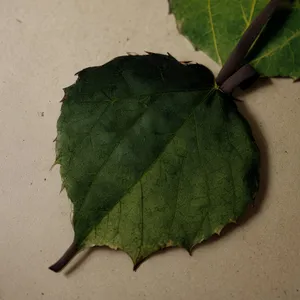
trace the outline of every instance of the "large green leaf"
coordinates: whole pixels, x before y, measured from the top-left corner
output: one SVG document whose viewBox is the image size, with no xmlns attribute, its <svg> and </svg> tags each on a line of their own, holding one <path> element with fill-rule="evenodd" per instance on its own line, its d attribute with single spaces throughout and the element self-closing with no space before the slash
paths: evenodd
<svg viewBox="0 0 300 300">
<path fill-rule="evenodd" d="M 225 95 L 216 89 L 213 75 L 206 67 L 195 64 L 182 64 L 170 56 L 151 54 L 143 56 L 129 56 L 119 57 L 100 67 L 89 68 L 79 72 L 79 78 L 75 84 L 66 89 L 60 117 L 57 124 L 58 134 L 56 146 L 57 161 L 61 166 L 61 176 L 68 195 L 74 206 L 74 219 L 75 243 L 78 249 L 98 245 L 106 245 L 112 248 L 126 251 L 136 265 L 152 253 L 164 247 L 181 246 L 189 250 L 196 244 L 219 232 L 228 222 L 235 222 L 252 200 L 257 190 L 259 154 L 248 124 L 238 111 L 233 98 Z"/>
<path fill-rule="evenodd" d="M 176 17 L 179 30 L 188 37 L 195 47 L 205 52 L 220 65 L 223 65 L 232 50 L 250 24 L 253 19 L 265 6 L 269 0 L 169 0 L 170 4 L 170 9 Z M 253 48 L 249 58 L 251 63 L 259 73 L 265 76 L 288 76 L 295 79 L 300 77 L 300 56 L 298 52 L 300 48 L 300 0 L 295 0 L 292 9 L 281 9 L 273 18 L 264 31 L 258 42 L 257 46 Z"/>
</svg>

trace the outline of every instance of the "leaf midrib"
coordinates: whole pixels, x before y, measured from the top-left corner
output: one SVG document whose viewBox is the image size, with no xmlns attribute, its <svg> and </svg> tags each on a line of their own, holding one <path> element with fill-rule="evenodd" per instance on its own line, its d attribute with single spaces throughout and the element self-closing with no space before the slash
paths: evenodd
<svg viewBox="0 0 300 300">
<path fill-rule="evenodd" d="M 109 104 L 108 104 L 100 115 L 92 125 L 90 129 L 81 140 L 76 145 L 74 150 L 74 154 L 71 158 L 67 167 L 66 168 L 68 173 L 68 171 L 73 161 L 75 156 L 75 154 L 78 150 L 78 149 L 88 137 L 89 137 L 99 121 L 107 111 L 110 105 L 113 105 L 113 103 Z M 172 91 L 160 92 L 145 94 L 135 95 L 134 98 L 147 97 L 157 96 L 157 97 L 168 94 L 175 93 L 185 93 L 205 91 L 207 89 L 201 89 L 197 88 L 197 89 L 176 90 Z M 129 96 L 125 98 L 122 101 L 133 98 Z M 102 92 L 104 96 L 108 98 L 103 92 Z M 146 111 L 146 110 L 141 114 L 142 116 Z M 83 104 L 87 102 L 82 102 Z M 88 102 L 91 103 L 95 103 L 93 102 Z M 111 150 L 114 151 L 115 149 Z"/>
<path fill-rule="evenodd" d="M 158 155 L 145 170 L 141 177 L 137 179 L 137 181 L 132 184 L 124 193 L 124 195 L 111 207 L 110 211 L 129 193 L 143 178 L 145 175 L 153 166 L 157 162 L 168 146 L 173 140 L 175 138 L 176 134 L 174 134 L 171 138 L 165 145 L 161 152 Z M 120 144 L 123 139 L 125 138 L 126 134 L 137 122 L 145 113 L 145 111 L 135 122 L 129 129 L 127 129 L 125 133 L 117 144 L 111 152 L 109 156 L 105 161 L 99 168 L 99 170 L 95 176 L 91 184 L 87 194 L 85 198 L 84 202 L 88 196 L 91 190 L 91 187 L 95 182 L 101 170 L 107 162 L 112 154 Z M 192 110 L 190 114 L 182 124 L 177 130 L 176 133 L 180 131 L 181 129 L 190 119 L 193 116 L 194 112 L 198 107 L 200 105 L 208 99 L 216 89 L 216 88 L 212 87 L 208 92 L 206 96 L 203 100 L 198 103 Z M 92 232 L 93 228 L 86 234 L 86 236 L 84 239 L 81 243 L 82 245 L 86 237 Z M 101 222 L 106 215 L 101 218 L 96 226 Z M 152 105 L 157 102 L 155 100 L 152 104 Z M 79 212 L 82 209 L 80 208 Z"/>
</svg>

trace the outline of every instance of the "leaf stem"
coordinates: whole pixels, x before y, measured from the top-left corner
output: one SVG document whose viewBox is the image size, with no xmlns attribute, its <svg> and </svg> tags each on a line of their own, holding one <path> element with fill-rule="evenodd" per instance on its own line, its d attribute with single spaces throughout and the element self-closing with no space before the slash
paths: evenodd
<svg viewBox="0 0 300 300">
<path fill-rule="evenodd" d="M 79 250 L 77 245 L 74 241 L 67 250 L 59 260 L 55 263 L 48 268 L 56 273 L 59 272 L 71 261 L 78 252 Z"/>
<path fill-rule="evenodd" d="M 220 88 L 221 90 L 222 91 L 227 94 L 231 94 L 235 88 L 241 84 L 243 82 L 253 77 L 258 73 L 256 71 L 251 65 L 247 64 L 243 66 L 240 69 L 232 75 L 222 84 Z"/>
<path fill-rule="evenodd" d="M 246 55 L 266 24 L 282 2 L 284 0 L 270 0 L 266 6 L 256 18 L 252 22 L 245 32 L 225 63 L 221 70 L 216 79 L 217 84 L 220 86 L 243 65 Z"/>
</svg>

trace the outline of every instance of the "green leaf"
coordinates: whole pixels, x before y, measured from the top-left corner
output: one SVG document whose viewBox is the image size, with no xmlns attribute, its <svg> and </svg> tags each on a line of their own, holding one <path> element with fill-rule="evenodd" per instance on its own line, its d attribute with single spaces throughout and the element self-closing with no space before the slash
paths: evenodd
<svg viewBox="0 0 300 300">
<path fill-rule="evenodd" d="M 188 37 L 195 47 L 205 52 L 220 65 L 224 64 L 232 50 L 238 42 L 242 35 L 256 16 L 267 4 L 268 0 L 203 0 L 170 0 L 170 10 L 175 16 L 179 29 L 184 35 Z M 248 58 L 251 64 L 258 72 L 264 76 L 280 76 L 291 77 L 295 79 L 300 78 L 300 56 L 297 54 L 300 48 L 300 0 L 296 0 L 292 7 L 284 6 L 281 10 L 276 13 L 264 30 Z"/>
<path fill-rule="evenodd" d="M 169 55 L 150 54 L 143 56 L 129 56 L 119 57 L 100 67 L 88 68 L 78 73 L 79 77 L 75 84 L 66 89 L 60 117 L 57 124 L 58 132 L 56 145 L 57 161 L 61 166 L 61 176 L 68 195 L 74 206 L 73 220 L 75 235 L 74 245 L 79 249 L 96 245 L 106 245 L 114 249 L 122 249 L 128 253 L 136 266 L 152 253 L 164 247 L 181 246 L 191 251 L 192 247 L 220 231 L 228 223 L 235 222 L 252 200 L 257 190 L 259 154 L 248 124 L 240 114 L 232 97 L 226 96 L 216 89 L 213 75 L 206 67 L 196 64 L 182 64 Z"/>
</svg>

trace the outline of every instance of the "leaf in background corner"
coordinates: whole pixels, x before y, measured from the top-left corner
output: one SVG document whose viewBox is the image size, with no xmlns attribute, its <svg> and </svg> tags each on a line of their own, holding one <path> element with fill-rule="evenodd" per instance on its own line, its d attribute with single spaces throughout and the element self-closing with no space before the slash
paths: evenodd
<svg viewBox="0 0 300 300">
<path fill-rule="evenodd" d="M 205 66 L 194 64 L 182 64 L 170 56 L 156 54 L 119 57 L 100 67 L 89 68 L 79 72 L 79 78 L 75 84 L 66 89 L 60 117 L 57 124 L 58 134 L 56 145 L 57 161 L 61 166 L 61 176 L 68 195 L 74 206 L 74 218 L 75 244 L 78 249 L 99 245 L 106 245 L 114 249 L 121 249 L 130 255 L 135 266 L 154 252 L 164 247 L 179 246 L 189 249 L 218 232 L 227 224 L 235 221 L 252 201 L 258 186 L 258 175 L 259 153 L 248 124 L 238 111 L 232 97 L 224 95 L 216 89 L 213 75 Z"/>
<path fill-rule="evenodd" d="M 170 0 L 170 10 L 175 16 L 178 25 L 179 31 L 190 39 L 195 48 L 205 52 L 220 65 L 224 64 L 232 50 L 238 42 L 242 35 L 256 16 L 267 4 L 269 0 L 184 0 Z M 292 7 L 284 6 L 276 13 L 264 30 L 250 54 L 248 58 L 251 64 L 261 75 L 271 77 L 276 76 L 291 77 L 295 79 L 300 78 L 300 57 L 299 53 L 300 45 L 300 0 L 295 0 Z"/>
</svg>

